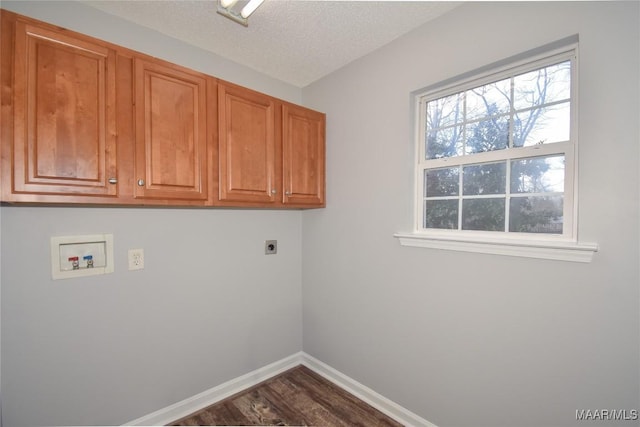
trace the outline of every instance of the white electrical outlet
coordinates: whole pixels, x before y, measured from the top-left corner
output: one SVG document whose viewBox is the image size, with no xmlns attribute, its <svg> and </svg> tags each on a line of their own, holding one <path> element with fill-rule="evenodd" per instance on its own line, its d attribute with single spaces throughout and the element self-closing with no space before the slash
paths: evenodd
<svg viewBox="0 0 640 427">
<path fill-rule="evenodd" d="M 144 253 L 143 249 L 129 249 L 128 252 L 128 270 L 137 270 L 144 269 Z"/>
</svg>

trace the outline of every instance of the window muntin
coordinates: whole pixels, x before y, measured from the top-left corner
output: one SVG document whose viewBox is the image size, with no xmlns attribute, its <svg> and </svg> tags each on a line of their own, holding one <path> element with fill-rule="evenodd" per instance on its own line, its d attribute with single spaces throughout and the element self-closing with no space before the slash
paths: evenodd
<svg viewBox="0 0 640 427">
<path fill-rule="evenodd" d="M 460 232 L 499 232 L 529 236 L 536 235 L 573 237 L 573 202 L 574 146 L 571 129 L 575 113 L 572 108 L 575 55 L 572 51 L 537 61 L 484 79 L 482 84 L 467 84 L 423 95 L 419 98 L 420 114 L 419 160 L 418 164 L 419 216 L 418 231 L 456 230 Z"/>
</svg>

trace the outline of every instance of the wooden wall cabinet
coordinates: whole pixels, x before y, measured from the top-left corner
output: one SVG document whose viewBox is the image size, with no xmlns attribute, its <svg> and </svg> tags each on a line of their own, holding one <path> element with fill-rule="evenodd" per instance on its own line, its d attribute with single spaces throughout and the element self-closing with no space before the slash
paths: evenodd
<svg viewBox="0 0 640 427">
<path fill-rule="evenodd" d="M 298 106 L 284 103 L 282 107 L 282 149 L 283 203 L 288 205 L 307 206 L 325 206 L 325 123 L 326 119 L 324 114 Z"/>
<path fill-rule="evenodd" d="M 276 180 L 276 167 L 275 102 L 271 97 L 239 86 L 224 82 L 218 82 L 218 124 L 219 134 L 218 138 L 219 158 L 219 201 L 224 202 L 244 202 L 262 204 L 272 204 L 278 200 L 279 184 Z"/>
<path fill-rule="evenodd" d="M 1 24 L 0 57 L 1 115 L 0 144 L 0 202 L 20 203 L 207 206 L 307 208 L 324 206 L 325 115 L 207 75 L 80 34 L 0 9 Z"/>
<path fill-rule="evenodd" d="M 134 58 L 135 116 L 135 133 L 134 198 L 142 198 L 172 200 L 195 200 L 206 201 L 208 197 L 207 186 L 208 180 L 206 114 L 207 80 L 204 75 L 157 60 Z"/>
<path fill-rule="evenodd" d="M 234 203 L 261 206 L 322 207 L 325 203 L 324 191 L 325 187 L 325 114 L 281 101 L 263 94 L 225 82 L 218 82 L 218 110 L 219 198 L 220 204 Z"/>
<path fill-rule="evenodd" d="M 22 21 L 10 21 L 2 14 L 2 94 L 3 116 L 2 133 L 3 175 L 3 200 L 11 200 L 13 194 L 18 200 L 36 201 L 47 195 L 116 197 L 117 193 L 115 100 L 115 50 L 63 31 L 56 31 Z"/>
</svg>

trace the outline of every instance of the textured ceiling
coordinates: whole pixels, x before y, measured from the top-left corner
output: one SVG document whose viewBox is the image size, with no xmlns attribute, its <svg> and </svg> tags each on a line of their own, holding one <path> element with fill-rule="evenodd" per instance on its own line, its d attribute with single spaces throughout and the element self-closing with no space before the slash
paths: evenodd
<svg viewBox="0 0 640 427">
<path fill-rule="evenodd" d="M 266 0 L 249 19 L 249 27 L 244 27 L 216 13 L 218 0 L 182 1 L 99 1 L 91 0 L 83 3 L 98 9 L 155 30 L 206 50 L 298 87 L 303 87 L 380 47 L 426 22 L 450 10 L 459 4 L 455 2 L 425 1 L 331 1 L 309 0 Z"/>
</svg>

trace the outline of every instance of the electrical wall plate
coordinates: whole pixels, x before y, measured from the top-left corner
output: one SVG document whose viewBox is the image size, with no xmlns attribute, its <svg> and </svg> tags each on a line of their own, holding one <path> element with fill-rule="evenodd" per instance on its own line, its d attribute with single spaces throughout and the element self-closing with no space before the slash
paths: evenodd
<svg viewBox="0 0 640 427">
<path fill-rule="evenodd" d="M 266 240 L 265 243 L 265 253 L 266 255 L 277 254 L 277 240 Z"/>
<path fill-rule="evenodd" d="M 106 274 L 114 272 L 113 249 L 113 234 L 96 234 L 94 235 L 66 236 L 59 236 L 51 237 L 51 260 L 52 276 L 53 280 Z"/>
<path fill-rule="evenodd" d="M 139 270 L 144 269 L 144 249 L 128 249 L 128 270 Z"/>
</svg>

